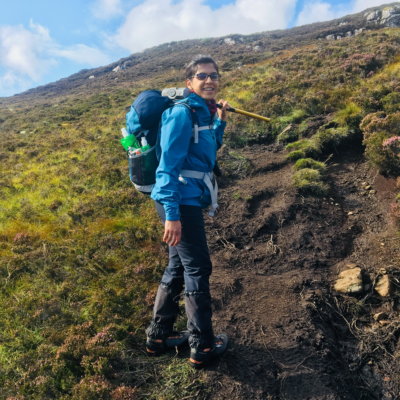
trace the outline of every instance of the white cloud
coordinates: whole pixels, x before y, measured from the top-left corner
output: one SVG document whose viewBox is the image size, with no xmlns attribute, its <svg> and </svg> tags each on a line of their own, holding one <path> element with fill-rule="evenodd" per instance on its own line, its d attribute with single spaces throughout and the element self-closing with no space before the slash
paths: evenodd
<svg viewBox="0 0 400 400">
<path fill-rule="evenodd" d="M 341 4 L 337 5 L 333 5 L 327 2 L 319 1 L 308 1 L 304 4 L 303 8 L 299 14 L 295 25 L 298 26 L 316 22 L 327 21 L 347 15 L 364 11 L 365 9 L 384 4 L 387 4 L 389 0 L 355 0 L 350 2 L 346 5 Z"/>
<path fill-rule="evenodd" d="M 104 54 L 101 50 L 87 46 L 83 44 L 79 44 L 62 48 L 60 47 L 54 48 L 52 52 L 55 56 L 62 57 L 80 64 L 87 64 L 91 66 L 97 66 L 106 64 L 110 62 L 109 57 Z"/>
<path fill-rule="evenodd" d="M 393 2 L 390 0 L 356 0 L 354 3 L 353 10 L 352 8 L 351 12 L 360 12 L 365 10 L 365 9 L 385 4 L 389 4 Z"/>
<path fill-rule="evenodd" d="M 109 19 L 122 14 L 123 11 L 121 3 L 121 0 L 97 0 L 91 7 L 93 15 L 97 18 L 102 19 Z"/>
<path fill-rule="evenodd" d="M 309 2 L 305 4 L 303 8 L 299 14 L 296 22 L 296 26 L 306 25 L 311 23 L 325 21 L 330 20 L 336 18 L 336 13 L 332 8 L 331 4 L 317 1 L 319 2 Z"/>
<path fill-rule="evenodd" d="M 177 3 L 171 0 L 146 0 L 141 4 L 135 7 L 129 12 L 125 21 L 116 34 L 110 38 L 108 45 L 115 43 L 131 52 L 135 52 L 162 43 L 202 37 L 215 37 L 235 33 L 248 34 L 263 31 L 286 28 L 293 17 L 297 0 L 281 0 L 278 6 L 276 0 L 237 0 L 231 4 L 225 5 L 217 9 L 213 10 L 201 0 L 183 0 Z"/>
<path fill-rule="evenodd" d="M 108 63 L 109 59 L 100 50 L 81 44 L 70 46 L 61 46 L 51 37 L 48 29 L 31 21 L 29 29 L 25 29 L 22 25 L 14 26 L 0 26 L 0 66 L 5 70 L 4 74 L 0 77 L 0 96 L 9 95 L 19 91 L 24 90 L 36 83 L 40 83 L 42 78 L 53 68 L 64 59 L 70 60 L 79 64 L 94 66 Z"/>
</svg>

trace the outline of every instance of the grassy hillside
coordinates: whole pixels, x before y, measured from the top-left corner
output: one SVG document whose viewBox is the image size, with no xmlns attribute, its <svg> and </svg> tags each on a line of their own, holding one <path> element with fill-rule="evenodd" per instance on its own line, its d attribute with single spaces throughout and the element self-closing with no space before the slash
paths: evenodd
<svg viewBox="0 0 400 400">
<path fill-rule="evenodd" d="M 0 377 L 0 399 L 171 399 L 207 396 L 206 373 L 190 371 L 185 358 L 166 356 L 156 360 L 148 359 L 143 352 L 145 327 L 149 322 L 157 286 L 166 263 L 165 246 L 160 244 L 161 228 L 152 201 L 134 191 L 128 177 L 126 156 L 119 142 L 127 108 L 141 90 L 184 85 L 182 65 L 194 53 L 214 52 L 222 65 L 223 83 L 220 97 L 229 100 L 233 106 L 272 117 L 270 125 L 232 115 L 225 139 L 230 149 L 277 140 L 287 145 L 288 157 L 297 162 L 294 183 L 305 193 L 324 193 L 323 166 L 314 162 L 352 141 L 365 144 L 367 156 L 381 172 L 397 176 L 400 167 L 396 139 L 384 146 L 384 140 L 400 135 L 400 28 L 386 28 L 337 41 L 329 41 L 324 38 L 337 28 L 339 22 L 305 28 L 304 39 L 276 33 L 233 38 L 238 42 L 233 46 L 216 39 L 168 44 L 130 57 L 131 67 L 119 73 L 111 72 L 114 64 L 96 72 L 86 71 L 60 82 L 0 101 Z M 354 19 L 354 29 L 365 23 Z M 229 174 L 229 165 L 222 165 Z"/>
</svg>

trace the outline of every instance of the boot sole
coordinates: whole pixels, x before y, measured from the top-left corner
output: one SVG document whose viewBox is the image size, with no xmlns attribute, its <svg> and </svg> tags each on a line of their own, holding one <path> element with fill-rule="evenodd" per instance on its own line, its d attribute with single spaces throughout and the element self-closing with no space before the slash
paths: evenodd
<svg viewBox="0 0 400 400">
<path fill-rule="evenodd" d="M 216 350 L 216 352 L 211 355 L 207 360 L 203 361 L 197 361 L 191 358 L 189 358 L 189 365 L 196 369 L 200 369 L 207 365 L 213 360 L 220 356 L 221 356 L 225 353 L 229 343 L 229 339 L 227 335 L 223 334 L 225 336 L 225 340 L 223 348 L 221 349 Z"/>
<path fill-rule="evenodd" d="M 165 343 L 167 347 L 162 349 L 157 349 L 152 349 L 147 346 L 146 347 L 146 351 L 148 356 L 153 357 L 158 357 L 163 354 L 164 354 L 170 349 L 183 346 L 188 343 L 187 342 L 189 337 L 189 335 L 185 333 L 180 337 L 172 337 L 165 339 Z"/>
</svg>

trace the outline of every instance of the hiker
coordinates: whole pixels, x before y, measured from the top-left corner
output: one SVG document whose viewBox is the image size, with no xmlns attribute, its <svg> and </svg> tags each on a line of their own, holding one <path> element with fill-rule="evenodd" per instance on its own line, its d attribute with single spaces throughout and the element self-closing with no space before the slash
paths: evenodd
<svg viewBox="0 0 400 400">
<path fill-rule="evenodd" d="M 163 113 L 159 138 L 161 149 L 161 159 L 156 174 L 156 182 L 151 194 L 156 203 L 156 208 L 165 227 L 163 241 L 169 244 L 169 262 L 159 286 L 154 307 L 152 321 L 147 330 L 147 339 L 146 346 L 148 354 L 158 355 L 167 349 L 181 344 L 188 340 L 191 348 L 190 363 L 195 368 L 201 368 L 214 357 L 220 355 L 227 349 L 228 337 L 224 334 L 214 335 L 211 318 L 212 314 L 209 281 L 212 270 L 205 230 L 202 209 L 211 205 L 210 216 L 215 210 L 217 188 L 212 172 L 216 159 L 216 152 L 221 147 L 227 116 L 228 101 L 220 100 L 221 110 L 217 109 L 215 99 L 218 89 L 220 78 L 218 66 L 211 56 L 198 55 L 188 64 L 186 70 L 186 83 L 192 94 L 182 101 L 186 106 L 176 105 Z M 173 326 L 179 311 L 179 298 L 185 284 L 185 304 L 189 332 L 173 332 Z M 199 125 L 195 137 L 192 139 L 192 112 L 197 114 Z"/>
</svg>

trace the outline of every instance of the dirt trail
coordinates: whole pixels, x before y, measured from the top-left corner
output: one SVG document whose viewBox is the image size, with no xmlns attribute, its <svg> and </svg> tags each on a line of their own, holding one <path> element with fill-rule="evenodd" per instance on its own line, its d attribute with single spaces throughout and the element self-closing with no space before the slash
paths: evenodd
<svg viewBox="0 0 400 400">
<path fill-rule="evenodd" d="M 219 179 L 220 188 L 219 211 L 217 218 L 207 221 L 208 238 L 213 262 L 212 289 L 215 331 L 227 333 L 231 339 L 230 348 L 222 360 L 211 365 L 209 374 L 212 390 L 211 399 L 282 399 L 288 400 L 380 398 L 371 393 L 385 392 L 378 374 L 371 381 L 372 388 L 363 389 L 362 376 L 350 370 L 349 365 L 353 352 L 345 349 L 346 334 L 340 335 L 347 330 L 342 318 L 332 318 L 325 309 L 330 300 L 332 283 L 337 273 L 336 265 L 348 261 L 374 263 L 383 257 L 382 249 L 376 250 L 377 235 L 396 235 L 388 227 L 386 219 L 389 199 L 393 198 L 393 183 L 375 176 L 375 185 L 380 185 L 377 196 L 360 196 L 357 182 L 373 174 L 367 168 L 359 149 L 348 149 L 348 154 L 331 159 L 328 182 L 331 186 L 331 192 L 327 198 L 303 197 L 291 187 L 292 165 L 287 162 L 281 148 L 276 145 L 259 145 L 243 150 L 242 155 L 252 162 L 250 172 L 241 180 L 237 177 L 223 177 Z M 219 159 L 223 162 L 230 156 L 226 154 Z M 359 250 L 366 247 L 370 249 L 366 254 Z M 356 214 L 349 217 L 348 212 L 354 210 Z M 354 340 L 346 343 L 354 348 Z"/>
</svg>

